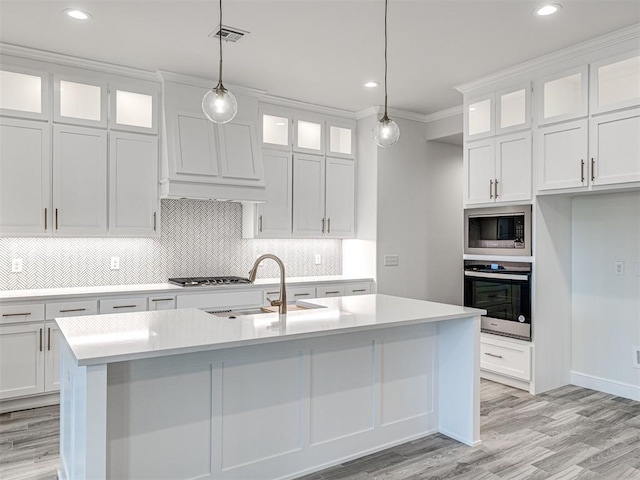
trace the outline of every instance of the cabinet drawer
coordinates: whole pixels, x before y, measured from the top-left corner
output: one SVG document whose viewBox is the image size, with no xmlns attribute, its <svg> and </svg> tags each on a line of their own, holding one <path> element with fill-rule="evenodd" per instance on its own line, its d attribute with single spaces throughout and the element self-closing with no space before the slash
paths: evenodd
<svg viewBox="0 0 640 480">
<path fill-rule="evenodd" d="M 287 303 L 294 303 L 299 300 L 303 300 L 312 298 L 316 298 L 316 287 L 287 287 Z M 280 287 L 274 287 L 264 291 L 264 304 L 269 305 L 271 300 L 277 300 L 280 295 Z"/>
<path fill-rule="evenodd" d="M 45 319 L 45 308 L 44 304 L 22 304 L 20 305 L 6 305 L 0 306 L 0 324 L 24 322 L 41 321 Z"/>
<path fill-rule="evenodd" d="M 174 296 L 168 296 L 164 295 L 162 296 L 153 296 L 149 297 L 149 311 L 175 309 L 176 307 L 176 300 Z"/>
<path fill-rule="evenodd" d="M 230 292 L 211 293 L 191 294 L 177 295 L 177 308 L 221 309 L 234 309 L 246 307 L 255 307 L 261 305 L 263 295 L 259 289 L 254 291 Z"/>
<path fill-rule="evenodd" d="M 344 286 L 344 295 L 350 296 L 351 295 L 363 295 L 371 293 L 371 284 L 367 282 L 360 283 L 348 284 Z"/>
<path fill-rule="evenodd" d="M 528 381 L 531 379 L 531 372 L 530 368 L 531 360 L 530 356 L 531 348 L 529 345 L 523 345 L 506 341 L 483 338 L 481 340 L 481 369 L 508 376 Z"/>
<path fill-rule="evenodd" d="M 90 301 L 65 302 L 55 303 L 50 303 L 46 304 L 46 320 L 52 320 L 56 318 L 72 316 L 93 315 L 98 314 L 98 305 L 96 300 Z"/>
<path fill-rule="evenodd" d="M 326 297 L 345 296 L 345 290 L 343 285 L 326 285 L 317 287 L 317 297 L 320 298 Z"/>
<path fill-rule="evenodd" d="M 100 300 L 100 314 L 146 311 L 147 309 L 147 297 L 137 297 L 135 298 L 124 298 L 116 299 Z"/>
</svg>

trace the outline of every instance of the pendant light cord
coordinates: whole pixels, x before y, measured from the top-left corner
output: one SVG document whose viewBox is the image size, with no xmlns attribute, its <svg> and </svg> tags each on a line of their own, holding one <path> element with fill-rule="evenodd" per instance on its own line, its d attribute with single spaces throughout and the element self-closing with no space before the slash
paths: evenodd
<svg viewBox="0 0 640 480">
<path fill-rule="evenodd" d="M 219 53 L 220 57 L 219 62 L 219 85 L 222 86 L 222 0 L 219 0 L 219 33 L 218 31 L 219 39 Z"/>
<path fill-rule="evenodd" d="M 387 118 L 387 20 L 388 4 L 388 0 L 385 0 L 385 5 L 384 28 L 384 72 L 385 94 L 385 105 L 384 118 Z"/>
</svg>

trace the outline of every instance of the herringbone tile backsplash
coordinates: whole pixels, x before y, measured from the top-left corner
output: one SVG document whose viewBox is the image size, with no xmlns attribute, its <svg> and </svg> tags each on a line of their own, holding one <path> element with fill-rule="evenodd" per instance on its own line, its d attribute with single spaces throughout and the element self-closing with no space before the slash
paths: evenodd
<svg viewBox="0 0 640 480">
<path fill-rule="evenodd" d="M 190 200 L 162 200 L 161 223 L 161 237 L 156 239 L 112 238 L 0 238 L 0 289 L 4 290 L 130 284 L 161 283 L 171 277 L 225 275 L 246 276 L 256 257 L 264 253 L 274 253 L 284 261 L 288 276 L 340 275 L 342 271 L 342 241 L 330 239 L 304 240 L 293 239 L 271 240 L 242 240 L 242 209 L 241 204 Z M 278 277 L 278 271 L 274 262 L 266 261 L 261 269 L 259 277 Z M 23 258 L 23 273 L 11 273 L 11 258 Z M 110 270 L 110 259 L 113 255 L 120 257 L 120 270 Z M 318 252 L 322 257 L 321 265 L 314 265 L 314 256 Z"/>
</svg>

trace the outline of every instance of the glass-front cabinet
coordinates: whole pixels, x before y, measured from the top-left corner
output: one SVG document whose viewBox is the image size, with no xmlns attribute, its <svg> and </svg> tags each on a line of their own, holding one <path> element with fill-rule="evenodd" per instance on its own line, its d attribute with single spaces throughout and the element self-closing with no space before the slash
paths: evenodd
<svg viewBox="0 0 640 480">
<path fill-rule="evenodd" d="M 491 93 L 484 96 L 471 99 L 465 103 L 465 109 L 464 113 L 465 123 L 466 140 L 473 140 L 490 136 L 495 135 L 495 121 L 494 114 L 495 94 Z"/>
<path fill-rule="evenodd" d="M 294 129 L 294 142 L 293 149 L 297 152 L 307 153 L 323 155 L 325 152 L 325 123 L 322 117 L 311 114 L 303 113 L 294 113 L 293 121 Z"/>
<path fill-rule="evenodd" d="M 640 105 L 640 56 L 636 50 L 613 58 L 591 64 L 591 88 L 590 109 L 592 114 L 607 112 L 613 110 Z"/>
<path fill-rule="evenodd" d="M 292 112 L 284 108 L 269 105 L 262 107 L 260 112 L 261 128 L 261 147 L 273 150 L 285 150 L 290 151 L 293 143 L 292 126 Z"/>
<path fill-rule="evenodd" d="M 351 159 L 355 158 L 355 122 L 344 119 L 328 119 L 326 122 L 327 135 L 326 156 L 345 158 Z"/>
<path fill-rule="evenodd" d="M 537 96 L 538 102 L 537 108 L 538 116 L 538 125 L 544 125 L 584 117 L 588 115 L 588 66 L 584 65 L 562 72 L 541 78 L 539 92 Z"/>
<path fill-rule="evenodd" d="M 107 127 L 107 87 L 105 82 L 82 79 L 55 74 L 54 79 L 54 122 L 66 123 L 90 126 Z"/>
<path fill-rule="evenodd" d="M 157 110 L 157 91 L 143 91 L 139 88 L 110 84 L 110 128 L 116 130 L 124 130 L 145 133 L 158 133 L 157 122 L 158 117 Z"/>
<path fill-rule="evenodd" d="M 530 128 L 531 126 L 531 82 L 526 83 L 500 91 L 496 93 L 496 134 L 500 134 Z"/>
<path fill-rule="evenodd" d="M 49 77 L 48 73 L 25 68 L 3 65 L 0 71 L 0 114 L 15 117 L 45 120 L 49 118 Z"/>
</svg>

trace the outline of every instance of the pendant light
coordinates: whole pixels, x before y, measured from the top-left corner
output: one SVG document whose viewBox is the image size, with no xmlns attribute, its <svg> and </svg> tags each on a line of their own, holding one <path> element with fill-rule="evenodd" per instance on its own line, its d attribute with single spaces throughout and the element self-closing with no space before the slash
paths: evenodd
<svg viewBox="0 0 640 480">
<path fill-rule="evenodd" d="M 222 0 L 219 0 L 219 51 L 220 56 L 219 65 L 219 81 L 217 86 L 208 91 L 204 96 L 202 102 L 202 109 L 207 118 L 215 123 L 223 124 L 232 120 L 237 113 L 238 108 L 236 98 L 229 90 L 225 88 L 222 82 Z"/>
<path fill-rule="evenodd" d="M 373 129 L 373 136 L 376 144 L 380 147 L 388 147 L 394 144 L 398 141 L 400 134 L 398 124 L 389 118 L 387 112 L 387 22 L 388 0 L 385 0 L 384 32 L 384 87 L 385 91 L 384 114 L 382 118 L 376 123 Z"/>
</svg>

